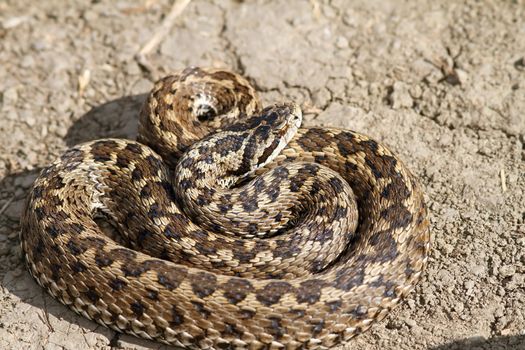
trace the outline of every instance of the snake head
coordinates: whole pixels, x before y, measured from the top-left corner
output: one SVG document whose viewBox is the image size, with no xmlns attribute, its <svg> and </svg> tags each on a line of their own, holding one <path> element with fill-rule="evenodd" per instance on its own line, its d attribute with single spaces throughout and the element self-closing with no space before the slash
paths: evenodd
<svg viewBox="0 0 525 350">
<path fill-rule="evenodd" d="M 175 170 L 176 182 L 191 178 L 191 174 L 198 174 L 202 180 L 196 182 L 198 186 L 208 186 L 212 187 L 216 184 L 223 188 L 228 188 L 251 176 L 255 171 L 272 161 L 286 146 L 296 133 L 302 121 L 302 111 L 296 103 L 284 103 L 268 107 L 241 122 L 233 124 L 207 137 L 191 146 L 190 150 L 182 157 Z"/>
<path fill-rule="evenodd" d="M 251 163 L 252 167 L 250 173 L 272 161 L 286 146 L 296 133 L 300 126 L 302 121 L 302 112 L 299 106 L 294 103 L 284 103 L 265 108 L 256 116 L 248 120 L 249 128 L 253 130 L 251 138 L 252 140 L 247 147 L 253 147 L 254 156 Z"/>
</svg>

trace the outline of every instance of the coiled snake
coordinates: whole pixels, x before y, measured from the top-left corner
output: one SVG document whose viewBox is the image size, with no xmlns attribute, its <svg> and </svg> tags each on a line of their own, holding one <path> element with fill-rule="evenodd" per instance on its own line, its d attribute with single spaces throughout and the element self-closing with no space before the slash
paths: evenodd
<svg viewBox="0 0 525 350">
<path fill-rule="evenodd" d="M 412 290 L 426 264 L 430 239 L 421 186 L 397 157 L 383 145 L 356 132 L 331 128 L 300 128 L 301 110 L 292 102 L 261 109 L 256 92 L 246 80 L 236 74 L 216 69 L 190 68 L 158 81 L 141 111 L 138 141 L 105 138 L 72 147 L 41 172 L 31 191 L 21 223 L 21 245 L 31 274 L 51 295 L 81 315 L 117 331 L 188 348 L 325 348 L 340 344 L 370 327 Z M 96 222 L 101 215 L 116 227 L 117 236 L 106 235 Z"/>
</svg>

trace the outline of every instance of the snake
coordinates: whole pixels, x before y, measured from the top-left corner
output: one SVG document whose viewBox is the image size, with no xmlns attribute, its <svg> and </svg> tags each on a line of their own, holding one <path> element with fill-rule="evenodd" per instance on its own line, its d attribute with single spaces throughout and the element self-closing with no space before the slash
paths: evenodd
<svg viewBox="0 0 525 350">
<path fill-rule="evenodd" d="M 277 103 L 263 108 L 254 86 L 241 75 L 223 69 L 189 67 L 156 81 L 140 112 L 137 140 L 110 138 L 89 141 L 69 148 L 39 174 L 31 189 L 22 217 L 20 239 L 24 259 L 31 275 L 53 297 L 77 313 L 115 331 L 189 349 L 325 349 L 345 343 L 381 320 L 413 290 L 427 266 L 431 240 L 422 186 L 397 156 L 384 145 L 358 132 L 330 127 L 302 127 L 302 108 L 294 102 Z"/>
</svg>

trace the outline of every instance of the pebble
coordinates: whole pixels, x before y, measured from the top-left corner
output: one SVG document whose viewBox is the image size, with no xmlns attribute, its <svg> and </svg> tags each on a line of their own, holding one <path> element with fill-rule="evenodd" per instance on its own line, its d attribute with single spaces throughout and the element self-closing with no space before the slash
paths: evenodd
<svg viewBox="0 0 525 350">
<path fill-rule="evenodd" d="M 134 83 L 131 90 L 131 94 L 141 94 L 146 92 L 150 90 L 152 86 L 152 82 L 144 78 L 140 78 L 135 84 Z"/>
<path fill-rule="evenodd" d="M 91 332 L 84 335 L 84 340 L 85 338 L 86 344 L 90 347 L 88 348 L 94 349 L 98 342 L 98 335 L 95 333 L 91 333 Z"/>
<path fill-rule="evenodd" d="M 417 99 L 421 97 L 423 93 L 422 88 L 418 85 L 413 85 L 409 90 L 411 96 L 415 99 Z"/>
<path fill-rule="evenodd" d="M 139 75 L 141 72 L 141 70 L 135 60 L 130 60 L 126 62 L 124 66 L 125 72 L 129 75 Z"/>
<path fill-rule="evenodd" d="M 27 174 L 29 175 L 20 176 L 16 177 L 14 181 L 14 185 L 17 187 L 22 187 L 26 189 L 30 187 L 33 183 L 35 180 L 37 176 L 37 174 Z"/>
<path fill-rule="evenodd" d="M 467 82 L 468 76 L 467 72 L 460 69 L 456 69 L 455 72 L 460 84 L 464 84 Z"/>
<path fill-rule="evenodd" d="M 84 12 L 82 16 L 86 21 L 90 22 L 94 22 L 98 17 L 98 13 L 94 11 L 93 11 L 88 10 Z"/>
<path fill-rule="evenodd" d="M 464 283 L 464 288 L 468 291 L 473 289 L 475 285 L 475 282 L 471 280 L 469 280 Z"/>
<path fill-rule="evenodd" d="M 513 275 L 507 283 L 505 283 L 505 288 L 511 290 L 513 290 L 521 287 L 525 285 L 525 274 L 523 274 L 517 273 Z"/>
<path fill-rule="evenodd" d="M 11 245 L 10 254 L 13 256 L 17 257 L 21 257 L 22 255 L 21 246 L 18 244 L 16 244 L 12 246 Z"/>
<path fill-rule="evenodd" d="M 391 104 L 393 109 L 410 108 L 413 104 L 413 100 L 409 92 L 406 84 L 402 82 L 395 82 L 392 88 L 392 92 L 389 97 Z"/>
<path fill-rule="evenodd" d="M 512 334 L 513 332 L 512 328 L 505 328 L 500 331 L 500 335 L 504 336 L 508 336 Z M 521 332 L 524 334 L 525 334 L 525 331 Z"/>
<path fill-rule="evenodd" d="M 336 41 L 336 44 L 337 48 L 342 49 L 348 48 L 349 46 L 348 38 L 347 40 L 344 36 L 339 36 Z"/>
<path fill-rule="evenodd" d="M 4 106 L 10 106 L 15 105 L 18 99 L 18 93 L 16 88 L 14 87 L 10 87 L 3 91 L 2 96 L 2 101 Z"/>
<path fill-rule="evenodd" d="M 323 13 L 326 18 L 335 18 L 336 14 L 337 16 L 336 10 L 332 7 L 327 5 L 323 7 Z"/>
<path fill-rule="evenodd" d="M 65 125 L 61 124 L 59 125 L 57 125 L 54 131 L 55 131 L 55 134 L 61 138 L 63 138 L 67 135 L 68 131 L 68 129 Z"/>
<path fill-rule="evenodd" d="M 482 265 L 474 265 L 470 270 L 474 275 L 479 276 L 486 274 L 486 267 Z"/>
<path fill-rule="evenodd" d="M 399 319 L 394 319 L 390 321 L 389 321 L 387 325 L 386 326 L 387 329 L 398 329 L 396 330 L 402 329 L 403 325 L 402 326 L 402 321 Z"/>
<path fill-rule="evenodd" d="M 25 199 L 26 195 L 26 190 L 22 189 L 24 188 L 18 187 L 20 188 L 16 188 L 14 195 L 16 198 L 20 198 L 24 197 Z"/>
<path fill-rule="evenodd" d="M 515 266 L 509 265 L 505 265 L 501 267 L 500 266 L 499 273 L 500 277 L 505 278 L 505 277 L 509 277 L 515 274 L 516 273 L 516 269 Z"/>
<path fill-rule="evenodd" d="M 444 243 L 442 249 L 443 247 L 444 252 L 448 255 L 450 255 L 454 250 L 454 246 L 448 243 Z"/>
<path fill-rule="evenodd" d="M 10 246 L 5 242 L 1 243 L 0 244 L 0 256 L 6 255 L 8 254 L 10 250 Z"/>
<path fill-rule="evenodd" d="M 23 120 L 28 126 L 32 127 L 36 125 L 36 120 L 31 111 L 27 110 L 23 110 L 19 112 L 19 116 L 21 120 Z"/>
<path fill-rule="evenodd" d="M 439 271 L 437 275 L 437 278 L 440 279 L 442 283 L 446 285 L 450 285 L 453 284 L 454 280 L 454 278 L 450 272 L 446 270 L 443 269 Z"/>
<path fill-rule="evenodd" d="M 456 302 L 458 303 L 455 303 L 453 307 L 455 311 L 459 314 L 463 312 L 464 310 L 464 304 L 460 302 Z"/>
<path fill-rule="evenodd" d="M 25 69 L 33 67 L 35 64 L 34 58 L 31 56 L 28 55 L 24 56 L 20 62 L 20 67 L 25 68 Z"/>
<path fill-rule="evenodd" d="M 19 118 L 17 111 L 13 109 L 9 108 L 7 111 L 3 112 L 5 119 L 10 120 L 17 121 Z"/>
<path fill-rule="evenodd" d="M 417 326 L 417 322 L 415 320 L 411 319 L 405 319 L 404 321 L 410 329 L 411 328 L 415 328 L 413 327 Z"/>
<path fill-rule="evenodd" d="M 11 17 L 6 19 L 1 22 L 1 27 L 5 29 L 10 29 L 14 28 L 27 21 L 30 19 L 30 16 L 18 16 L 16 17 Z"/>
<path fill-rule="evenodd" d="M 31 48 L 36 51 L 41 51 L 46 50 L 49 46 L 49 44 L 42 40 L 37 40 L 39 41 L 36 41 L 31 44 Z"/>
<path fill-rule="evenodd" d="M 25 204 L 25 200 L 21 199 L 22 200 L 13 201 L 7 208 L 4 213 L 8 218 L 14 220 L 18 220 L 20 217 Z"/>
<path fill-rule="evenodd" d="M 17 268 L 12 271 L 12 275 L 15 277 L 17 277 L 21 276 L 23 272 L 24 272 L 22 268 Z"/>
</svg>

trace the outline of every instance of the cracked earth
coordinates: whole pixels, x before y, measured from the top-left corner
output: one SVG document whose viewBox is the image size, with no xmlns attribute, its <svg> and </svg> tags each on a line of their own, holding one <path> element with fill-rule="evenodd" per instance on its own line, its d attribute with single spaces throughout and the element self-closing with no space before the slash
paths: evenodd
<svg viewBox="0 0 525 350">
<path fill-rule="evenodd" d="M 139 108 L 155 79 L 189 65 L 225 67 L 240 72 L 256 85 L 265 103 L 293 100 L 301 104 L 306 113 L 305 124 L 347 128 L 368 134 L 396 151 L 423 183 L 430 212 L 433 247 L 427 271 L 413 294 L 383 321 L 342 348 L 371 350 L 388 349 L 428 349 L 432 350 L 475 349 L 525 349 L 525 31 L 525 3 L 521 1 L 367 1 L 193 1 L 183 11 L 159 46 L 148 55 L 148 69 L 138 64 L 135 55 L 154 34 L 172 5 L 164 0 L 77 1 L 66 4 L 62 1 L 9 0 L 0 2 L 0 349 L 165 349 L 169 347 L 127 336 L 122 336 L 82 318 L 55 302 L 32 280 L 21 261 L 18 241 L 19 219 L 25 197 L 38 171 L 74 143 L 105 137 L 135 138 Z"/>
</svg>

